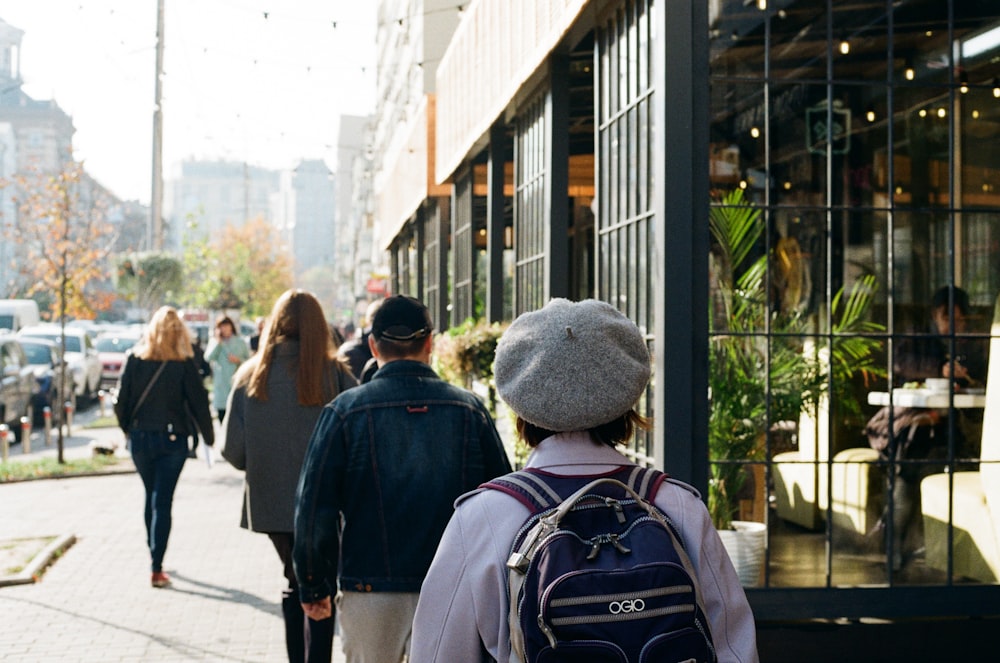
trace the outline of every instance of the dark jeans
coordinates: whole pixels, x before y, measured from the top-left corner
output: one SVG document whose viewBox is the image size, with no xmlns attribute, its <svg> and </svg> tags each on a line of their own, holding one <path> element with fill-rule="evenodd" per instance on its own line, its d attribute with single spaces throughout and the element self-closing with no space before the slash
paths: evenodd
<svg viewBox="0 0 1000 663">
<path fill-rule="evenodd" d="M 315 621 L 306 617 L 300 602 L 297 582 L 294 575 L 292 558 L 293 538 L 292 533 L 269 533 L 268 535 L 283 564 L 283 573 L 288 583 L 288 588 L 283 592 L 282 609 L 285 623 L 286 647 L 290 663 L 326 663 L 332 660 L 332 648 L 335 620 L 334 616 L 320 621 Z"/>
<path fill-rule="evenodd" d="M 892 530 L 893 570 L 900 570 L 906 557 L 912 550 L 924 547 L 920 495 L 920 485 L 923 479 L 932 474 L 944 472 L 947 466 L 949 425 L 947 418 L 943 418 L 935 425 L 921 425 L 912 430 L 906 429 L 903 436 L 897 441 L 898 451 L 891 488 L 893 512 L 891 517 Z M 956 426 L 955 453 L 957 458 L 968 457 L 971 452 L 966 448 L 966 441 L 961 429 Z M 883 513 L 883 524 L 887 524 L 889 516 Z M 970 469 L 959 463 L 955 469 Z M 891 503 L 887 500 L 885 508 L 887 512 Z"/>
<path fill-rule="evenodd" d="M 172 523 L 171 512 L 174 491 L 187 457 L 186 438 L 174 436 L 172 441 L 169 434 L 165 432 L 135 431 L 129 433 L 129 445 L 133 461 L 145 487 L 145 509 L 144 513 L 148 544 L 152 560 L 152 572 L 162 571 L 162 563 Z"/>
</svg>

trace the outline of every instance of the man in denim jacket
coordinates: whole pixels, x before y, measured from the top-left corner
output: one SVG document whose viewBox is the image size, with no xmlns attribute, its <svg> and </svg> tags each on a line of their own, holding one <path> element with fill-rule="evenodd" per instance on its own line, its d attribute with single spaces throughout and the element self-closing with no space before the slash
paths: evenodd
<svg viewBox="0 0 1000 663">
<path fill-rule="evenodd" d="M 371 382 L 343 393 L 325 407 L 311 438 L 299 482 L 296 503 L 294 565 L 304 609 L 311 618 L 322 619 L 332 614 L 331 595 L 336 594 L 344 650 L 350 663 L 401 661 L 409 646 L 411 625 L 421 585 L 458 496 L 511 469 L 491 416 L 475 395 L 446 383 L 431 369 L 432 325 L 427 309 L 418 300 L 402 295 L 387 298 L 374 316 L 370 345 L 380 367 Z"/>
</svg>

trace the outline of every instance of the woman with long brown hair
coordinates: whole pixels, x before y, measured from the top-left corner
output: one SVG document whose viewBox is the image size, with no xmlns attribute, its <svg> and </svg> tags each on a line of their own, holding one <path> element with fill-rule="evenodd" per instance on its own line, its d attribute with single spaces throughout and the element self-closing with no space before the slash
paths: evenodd
<svg viewBox="0 0 1000 663">
<path fill-rule="evenodd" d="M 263 330 L 258 351 L 237 372 L 227 405 L 225 421 L 226 441 L 222 455 L 236 468 L 245 471 L 245 490 L 241 527 L 268 534 L 283 564 L 288 587 L 283 594 L 282 609 L 285 621 L 287 651 L 290 661 L 330 661 L 332 654 L 333 618 L 313 622 L 302 611 L 292 565 L 295 493 L 301 467 L 312 431 L 324 405 L 357 382 L 346 365 L 337 359 L 333 338 L 318 300 L 308 292 L 296 289 L 284 292 L 276 302 Z"/>
<path fill-rule="evenodd" d="M 165 588 L 171 581 L 161 567 L 172 523 L 171 510 L 174 491 L 188 454 L 187 438 L 201 433 L 207 446 L 214 444 L 214 430 L 208 403 L 208 395 L 197 367 L 192 360 L 193 352 L 189 332 L 174 308 L 164 306 L 155 312 L 142 339 L 128 356 L 120 381 L 114 409 L 119 425 L 126 435 L 133 461 L 145 487 L 145 521 L 148 545 L 152 560 L 152 586 Z"/>
</svg>

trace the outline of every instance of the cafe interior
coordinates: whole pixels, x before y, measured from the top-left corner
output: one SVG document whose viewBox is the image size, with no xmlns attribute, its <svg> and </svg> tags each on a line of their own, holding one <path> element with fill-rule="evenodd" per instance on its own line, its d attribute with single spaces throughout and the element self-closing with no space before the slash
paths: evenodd
<svg viewBox="0 0 1000 663">
<path fill-rule="evenodd" d="M 725 425 L 726 386 L 740 383 L 728 371 L 749 355 L 767 377 L 751 419 L 753 438 L 736 455 L 731 445 L 710 443 L 712 481 L 730 478 L 736 520 L 765 522 L 767 545 L 754 587 L 819 587 L 994 584 L 1000 579 L 1000 258 L 1000 7 L 996 2 L 769 2 L 750 0 L 720 4 L 710 23 L 710 172 L 713 236 L 710 341 L 710 424 Z M 715 228 L 747 217 L 760 234 L 745 254 L 734 254 Z M 798 402 L 789 402 L 787 391 L 797 391 Z"/>
</svg>

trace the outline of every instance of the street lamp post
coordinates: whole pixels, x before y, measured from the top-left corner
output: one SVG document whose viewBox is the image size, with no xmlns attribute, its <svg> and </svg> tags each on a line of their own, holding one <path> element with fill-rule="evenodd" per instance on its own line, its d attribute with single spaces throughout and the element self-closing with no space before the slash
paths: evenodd
<svg viewBox="0 0 1000 663">
<path fill-rule="evenodd" d="M 162 250 L 163 244 L 163 228 L 162 219 L 163 197 L 162 152 L 162 93 L 164 38 L 164 0 L 157 0 L 157 29 L 155 87 L 154 98 L 152 181 L 151 194 L 151 216 L 147 245 L 153 250 Z"/>
</svg>

